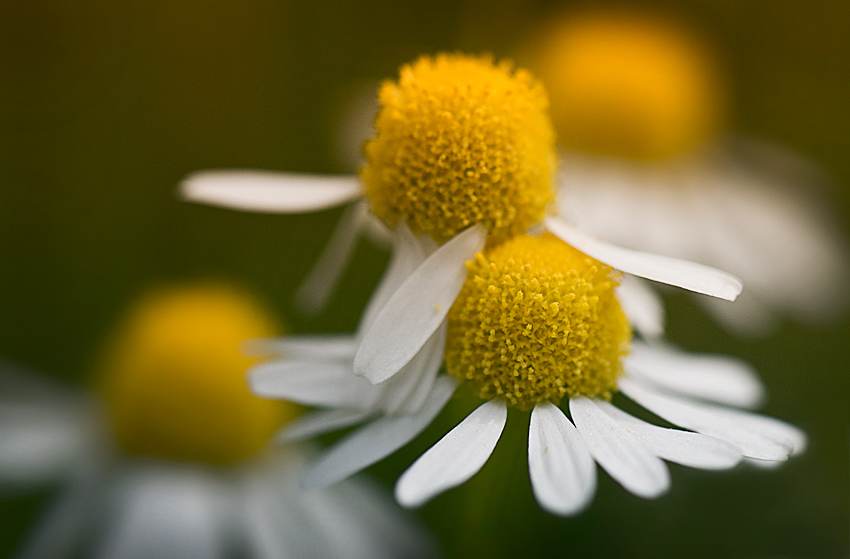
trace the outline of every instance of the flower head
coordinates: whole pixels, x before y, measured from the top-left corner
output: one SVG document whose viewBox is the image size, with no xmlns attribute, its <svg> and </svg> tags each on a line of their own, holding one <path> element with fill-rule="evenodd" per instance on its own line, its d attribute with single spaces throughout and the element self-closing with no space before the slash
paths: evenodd
<svg viewBox="0 0 850 559">
<path fill-rule="evenodd" d="M 257 453 L 284 421 L 295 413 L 294 405 L 260 399 L 249 392 L 244 382 L 244 371 L 256 361 L 240 355 L 240 346 L 245 340 L 273 335 L 280 329 L 251 297 L 229 286 L 209 284 L 155 292 L 138 302 L 128 314 L 103 363 L 101 390 L 110 413 L 116 438 L 124 451 L 167 458 L 222 464 L 238 462 Z"/>
<path fill-rule="evenodd" d="M 478 256 L 467 264 L 468 276 L 448 317 L 446 367 L 449 374 L 470 385 L 481 398 L 504 398 L 509 405 L 526 410 L 546 400 L 558 404 L 564 396 L 584 396 L 610 398 L 621 370 L 620 360 L 629 348 L 631 328 L 615 294 L 618 274 L 611 268 L 583 254 L 551 235 L 540 237 L 519 236 Z"/>
<path fill-rule="evenodd" d="M 544 88 L 525 69 L 513 70 L 510 62 L 493 63 L 489 57 L 441 54 L 435 57 L 423 56 L 410 65 L 401 66 L 399 82 L 384 82 L 379 93 L 380 108 L 375 122 L 376 136 L 365 145 L 366 163 L 360 174 L 374 213 L 392 228 L 403 219 L 415 234 L 426 232 L 441 244 L 473 224 L 482 223 L 491 235 L 502 238 L 523 232 L 530 226 L 541 221 L 547 208 L 554 200 L 553 186 L 555 166 L 554 134 L 548 114 L 548 99 Z"/>
</svg>

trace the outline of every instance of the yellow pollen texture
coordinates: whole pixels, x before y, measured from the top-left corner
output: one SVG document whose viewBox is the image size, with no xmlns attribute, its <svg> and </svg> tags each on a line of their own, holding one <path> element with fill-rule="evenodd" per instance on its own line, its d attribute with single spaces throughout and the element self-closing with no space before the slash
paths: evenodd
<svg viewBox="0 0 850 559">
<path fill-rule="evenodd" d="M 473 224 L 483 224 L 496 239 L 512 236 L 541 221 L 547 208 L 554 200 L 553 178 L 556 166 L 553 129 L 548 114 L 548 98 L 543 86 L 524 70 L 513 70 L 510 62 L 493 63 L 489 56 L 476 57 L 457 54 L 440 54 L 433 58 L 425 56 L 401 68 L 398 82 L 384 82 L 379 91 L 380 109 L 375 122 L 376 136 L 365 145 L 366 164 L 360 174 L 374 213 L 392 228 L 403 219 L 415 233 L 427 233 L 440 244 Z"/>
<path fill-rule="evenodd" d="M 725 105 L 725 94 L 717 65 L 708 49 L 691 33 L 667 21 L 634 14 L 601 12 L 574 15 L 557 22 L 537 57 L 535 68 L 551 93 L 553 118 L 562 144 L 574 149 L 645 160 L 658 160 L 684 152 L 708 141 L 720 131 Z"/>
<path fill-rule="evenodd" d="M 251 456 L 262 448 L 276 429 L 297 411 L 294 405 L 259 399 L 251 394 L 246 386 L 245 372 L 255 361 L 241 355 L 240 346 L 247 339 L 270 336 L 279 333 L 274 321 L 246 294 L 224 285 L 200 285 L 156 292 L 141 300 L 129 313 L 107 348 L 98 380 L 100 392 L 104 396 L 118 443 L 126 452 L 219 465 L 234 463 Z"/>
<path fill-rule="evenodd" d="M 621 369 L 621 359 L 628 351 L 631 329 L 614 293 L 618 280 L 613 269 L 581 253 L 555 237 L 548 234 L 542 237 L 519 236 L 482 254 L 467 263 L 468 277 L 449 315 L 446 364 L 449 374 L 466 383 L 483 399 L 503 398 L 512 406 L 526 410 L 546 401 L 558 404 L 564 396 L 610 397 Z"/>
</svg>

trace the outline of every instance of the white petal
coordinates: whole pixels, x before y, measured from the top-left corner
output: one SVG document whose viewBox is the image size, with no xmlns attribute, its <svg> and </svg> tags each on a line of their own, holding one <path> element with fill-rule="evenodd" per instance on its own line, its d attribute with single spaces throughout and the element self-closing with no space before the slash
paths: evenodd
<svg viewBox="0 0 850 559">
<path fill-rule="evenodd" d="M 307 405 L 357 407 L 362 409 L 371 406 L 380 395 L 380 391 L 364 379 L 353 374 L 350 364 L 339 362 L 331 362 L 283 360 L 263 363 L 252 368 L 249 374 L 249 385 L 253 393 L 261 397 L 287 400 Z"/>
<path fill-rule="evenodd" d="M 286 173 L 251 170 L 214 170 L 195 172 L 184 178 L 179 187 L 180 195 L 186 200 L 248 211 L 272 213 L 306 213 L 337 206 L 360 197 L 363 191 L 356 177 Z"/>
<path fill-rule="evenodd" d="M 445 406 L 457 386 L 457 381 L 447 376 L 441 376 L 437 380 L 431 393 L 422 408 L 415 414 L 382 417 L 347 436 L 325 452 L 306 474 L 302 482 L 305 489 L 323 487 L 341 480 L 389 455 L 406 444 L 426 428 Z"/>
<path fill-rule="evenodd" d="M 151 468 L 150 470 L 132 474 L 117 488 L 115 508 L 120 513 L 110 518 L 111 526 L 99 549 L 98 557 L 128 559 L 154 557 L 166 559 L 210 559 L 224 556 L 223 531 L 220 526 L 221 514 L 225 496 L 215 481 L 198 472 Z"/>
<path fill-rule="evenodd" d="M 465 262 L 483 249 L 486 233 L 482 226 L 474 225 L 440 247 L 399 287 L 378 315 L 364 336 L 354 362 L 354 371 L 374 383 L 380 383 L 397 373 L 420 349 L 440 325 L 454 302 L 466 278 Z"/>
<path fill-rule="evenodd" d="M 372 294 L 358 325 L 358 331 L 361 335 L 365 333 L 374 321 L 377 316 L 395 292 L 408 277 L 427 259 L 430 254 L 419 238 L 414 235 L 403 221 L 398 226 L 393 232 L 393 247 L 391 261 L 378 286 Z"/>
<path fill-rule="evenodd" d="M 534 494 L 541 507 L 551 513 L 563 516 L 570 516 L 580 513 L 589 505 L 596 489 L 596 468 L 595 463 L 581 436 L 558 407 L 550 403 L 536 405 L 532 412 L 529 430 L 528 453 L 529 473 Z"/>
<path fill-rule="evenodd" d="M 774 419 L 708 404 L 694 402 L 681 398 L 674 398 L 654 390 L 635 379 L 625 377 L 618 381 L 619 388 L 625 394 L 650 411 L 676 425 L 727 441 L 737 447 L 745 457 L 767 460 L 785 460 L 794 450 L 796 445 L 804 446 L 805 436 L 795 427 Z"/>
<path fill-rule="evenodd" d="M 478 472 L 491 455 L 502 433 L 507 418 L 507 408 L 504 400 L 491 400 L 480 406 L 420 457 L 400 476 L 395 488 L 396 499 L 404 507 L 419 507 L 437 495 L 466 481 Z"/>
<path fill-rule="evenodd" d="M 665 428 L 650 424 L 632 416 L 605 401 L 597 401 L 598 406 L 636 439 L 640 441 L 654 454 L 663 459 L 691 467 L 711 470 L 732 468 L 742 460 L 741 452 L 730 443 L 698 433 Z"/>
<path fill-rule="evenodd" d="M 629 354 L 624 361 L 624 366 L 629 374 L 654 383 L 663 388 L 684 394 L 733 406 L 753 408 L 761 404 L 765 396 L 765 390 L 753 367 L 745 361 L 724 355 L 692 354 L 678 351 L 662 346 L 634 343 Z"/>
<path fill-rule="evenodd" d="M 391 414 L 401 411 L 405 413 L 415 413 L 421 407 L 431 390 L 444 360 L 447 326 L 447 320 L 440 327 L 413 358 L 395 376 L 378 385 L 384 389 L 382 400 L 382 407 L 386 412 Z"/>
<path fill-rule="evenodd" d="M 634 495 L 645 498 L 655 498 L 666 492 L 670 484 L 669 472 L 665 464 L 599 408 L 593 400 L 585 397 L 570 398 L 570 411 L 576 427 L 594 458 L 611 477 Z"/>
<path fill-rule="evenodd" d="M 369 408 L 345 409 L 318 410 L 301 415 L 287 422 L 275 437 L 277 443 L 289 443 L 307 439 L 322 434 L 354 425 L 363 421 L 376 412 Z"/>
<path fill-rule="evenodd" d="M 616 291 L 623 311 L 636 331 L 646 338 L 655 338 L 663 335 L 665 316 L 662 301 L 657 291 L 647 285 L 645 281 L 638 277 L 626 274 L 622 277 L 621 282 Z"/>
<path fill-rule="evenodd" d="M 301 312 L 310 315 L 314 315 L 323 309 L 338 284 L 343 272 L 350 260 L 360 233 L 364 226 L 364 221 L 369 210 L 367 202 L 360 202 L 349 207 L 344 213 L 320 256 L 297 291 L 295 299 L 296 305 Z"/>
<path fill-rule="evenodd" d="M 255 339 L 246 341 L 243 346 L 243 352 L 247 355 L 254 357 L 274 355 L 292 359 L 310 359 L 320 361 L 339 360 L 337 361 L 352 360 L 356 352 L 358 343 L 356 337 L 350 334 L 329 334 L 325 335 L 293 335 L 276 338 Z"/>
<path fill-rule="evenodd" d="M 53 401 L 49 398 L 40 403 L 22 403 L 0 402 L 0 479 L 17 484 L 54 480 L 66 475 L 73 466 L 91 452 L 98 434 L 95 418 L 84 402 Z"/>
<path fill-rule="evenodd" d="M 626 273 L 693 291 L 732 301 L 739 295 L 743 285 L 739 279 L 725 272 L 703 265 L 660 255 L 629 250 L 588 236 L 558 218 L 547 218 L 545 224 L 550 231 L 569 244 L 587 255 Z"/>
</svg>

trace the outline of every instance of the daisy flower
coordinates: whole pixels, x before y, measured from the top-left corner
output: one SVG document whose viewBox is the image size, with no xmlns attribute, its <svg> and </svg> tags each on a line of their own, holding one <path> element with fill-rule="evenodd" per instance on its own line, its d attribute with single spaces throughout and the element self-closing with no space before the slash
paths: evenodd
<svg viewBox="0 0 850 559">
<path fill-rule="evenodd" d="M 765 464 L 778 463 L 804 448 L 805 436 L 795 428 L 780 421 L 736 409 L 755 407 L 764 393 L 755 373 L 744 363 L 727 357 L 686 354 L 660 344 L 632 341 L 632 322 L 652 332 L 660 328 L 661 314 L 656 306 L 643 304 L 643 294 L 617 284 L 626 277 L 549 234 L 539 237 L 522 235 L 489 248 L 467 264 L 468 271 L 445 321 L 414 357 L 374 386 L 354 374 L 365 339 L 362 334 L 345 337 L 303 336 L 261 342 L 260 347 L 278 352 L 278 359 L 256 366 L 249 375 L 253 391 L 265 397 L 279 397 L 325 408 L 307 415 L 282 434 L 284 440 L 309 436 L 369 420 L 322 455 L 304 476 L 305 487 L 331 484 L 387 456 L 411 440 L 432 421 L 461 383 L 488 401 L 411 466 L 399 480 L 395 492 L 401 504 L 416 507 L 442 491 L 466 481 L 484 464 L 498 441 L 510 407 L 533 411 L 529 435 L 529 465 L 536 497 L 545 510 L 562 515 L 578 514 L 591 500 L 596 482 L 594 460 L 633 494 L 648 498 L 660 496 L 669 486 L 669 474 L 661 459 L 703 469 L 732 468 L 744 457 Z M 658 427 L 631 416 L 609 403 L 617 390 L 685 431 Z M 410 327 L 396 325 L 402 332 L 383 332 L 383 349 L 390 359 L 409 354 Z M 361 329 L 369 330 L 386 287 L 394 281 L 384 281 L 364 314 Z M 378 360 L 367 363 L 367 375 L 387 361 L 379 351 Z M 556 406 L 567 397 L 573 422 Z M 398 405 L 412 400 L 422 402 L 418 410 Z M 401 268 L 396 256 L 387 277 Z M 437 375 L 443 361 L 449 375 Z M 411 252 L 397 248 L 395 255 Z"/>
<path fill-rule="evenodd" d="M 808 321 L 823 320 L 841 310 L 850 269 L 847 246 L 828 213 L 812 197 L 812 187 L 826 182 L 813 167 L 781 149 L 726 134 L 727 94 L 722 72 L 710 49 L 691 32 L 661 18 L 628 12 L 588 11 L 557 19 L 535 49 L 533 65 L 550 92 L 553 118 L 562 148 L 559 208 L 561 215 L 591 235 L 627 247 L 699 262 L 730 271 L 742 279 L 748 289 L 735 306 L 700 296 L 699 300 L 724 324 L 740 332 L 759 333 L 767 331 L 781 313 Z"/>
<path fill-rule="evenodd" d="M 297 482 L 312 454 L 309 448 L 292 446 L 274 450 L 265 448 L 268 437 L 298 410 L 290 403 L 263 401 L 251 395 L 244 386 L 243 371 L 253 362 L 238 352 L 242 339 L 274 333 L 274 324 L 249 297 L 229 287 L 208 285 L 163 291 L 141 301 L 112 339 L 98 384 L 98 396 L 80 396 L 5 370 L 0 377 L 4 390 L 0 399 L 0 480 L 8 486 L 19 487 L 62 481 L 65 488 L 21 549 L 19 557 L 67 557 L 83 553 L 97 557 L 223 557 L 234 553 L 254 557 L 389 557 L 430 556 L 435 552 L 431 540 L 369 482 L 355 479 L 326 490 L 304 493 Z"/>
</svg>

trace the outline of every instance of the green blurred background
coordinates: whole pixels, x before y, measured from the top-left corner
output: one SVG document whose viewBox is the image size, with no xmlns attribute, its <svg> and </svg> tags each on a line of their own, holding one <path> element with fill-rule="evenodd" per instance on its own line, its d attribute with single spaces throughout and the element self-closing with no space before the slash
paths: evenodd
<svg viewBox="0 0 850 559">
<path fill-rule="evenodd" d="M 189 279 L 228 278 L 257 292 L 294 331 L 351 331 L 388 255 L 363 242 L 356 253 L 357 273 L 349 272 L 327 311 L 312 320 L 296 315 L 292 294 L 323 246 L 342 210 L 302 216 L 251 215 L 179 202 L 174 187 L 185 174 L 201 168 L 242 167 L 310 172 L 348 172 L 336 150 L 337 127 L 349 98 L 365 82 L 394 76 L 399 65 L 423 53 L 455 49 L 509 56 L 562 4 L 537 0 L 438 0 L 425 2 L 224 0 L 1 0 L 0 5 L 0 263 L 0 355 L 4 360 L 73 384 L 84 384 L 101 341 L 135 295 L 147 286 Z M 742 467 L 727 473 L 700 472 L 672 466 L 673 490 L 655 502 L 634 498 L 603 474 L 592 508 L 575 519 L 560 519 L 541 512 L 531 497 L 524 451 L 527 416 L 511 414 L 508 431 L 491 462 L 469 484 L 436 499 L 418 513 L 435 531 L 449 556 L 557 556 L 846 557 L 850 538 L 848 426 L 850 422 L 850 320 L 812 330 L 788 322 L 766 339 L 741 340 L 724 333 L 684 296 L 669 296 L 669 338 L 691 350 L 731 353 L 754 362 L 768 386 L 771 398 L 763 411 L 803 426 L 811 438 L 807 453 L 774 472 Z M 703 0 L 630 4 L 668 12 L 690 23 L 721 45 L 734 83 L 734 130 L 798 150 L 823 166 L 837 181 L 830 197 L 846 230 L 850 210 L 850 3 L 841 1 Z M 0 557 L 10 554 L 52 494 L 47 489 L 35 495 L 15 495 L 0 501 Z M 388 483 L 467 411 L 470 404 L 460 399 L 418 440 L 370 471 Z"/>
</svg>

